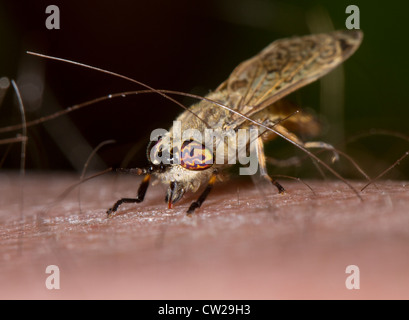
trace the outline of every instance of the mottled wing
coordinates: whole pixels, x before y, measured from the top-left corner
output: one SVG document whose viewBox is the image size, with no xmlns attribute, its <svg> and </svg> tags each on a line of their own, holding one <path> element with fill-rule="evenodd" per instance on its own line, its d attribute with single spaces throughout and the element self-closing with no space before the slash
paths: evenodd
<svg viewBox="0 0 409 320">
<path fill-rule="evenodd" d="M 304 36 L 278 40 L 272 43 L 253 58 L 245 61 L 236 67 L 228 79 L 220 85 L 217 91 L 226 90 L 231 100 L 237 102 L 230 106 L 241 113 L 249 116 L 258 112 L 296 90 L 316 80 L 329 72 L 353 54 L 359 46 L 363 37 L 362 32 L 357 30 L 337 31 L 330 33 Z M 245 120 L 236 115 L 232 119 L 232 123 L 236 126 Z"/>
</svg>

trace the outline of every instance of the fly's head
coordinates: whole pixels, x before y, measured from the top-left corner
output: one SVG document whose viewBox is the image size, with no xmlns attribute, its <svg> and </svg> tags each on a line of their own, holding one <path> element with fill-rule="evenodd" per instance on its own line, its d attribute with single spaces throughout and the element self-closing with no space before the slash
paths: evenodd
<svg viewBox="0 0 409 320">
<path fill-rule="evenodd" d="M 179 146 L 170 144 L 170 135 L 166 135 L 155 141 L 151 141 L 147 150 L 147 156 L 150 163 L 149 171 L 154 175 L 163 183 L 169 186 L 167 190 L 165 201 L 167 202 L 169 207 L 181 199 L 185 192 L 189 191 L 196 192 L 202 183 L 209 180 L 214 170 L 213 163 L 213 152 L 207 148 L 200 142 L 194 140 L 182 141 Z"/>
</svg>

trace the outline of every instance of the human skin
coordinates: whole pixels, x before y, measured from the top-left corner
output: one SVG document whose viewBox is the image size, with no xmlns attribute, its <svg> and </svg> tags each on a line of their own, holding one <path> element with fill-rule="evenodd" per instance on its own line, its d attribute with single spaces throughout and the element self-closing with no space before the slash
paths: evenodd
<svg viewBox="0 0 409 320">
<path fill-rule="evenodd" d="M 409 201 L 409 183 L 400 181 L 381 181 L 360 193 L 362 200 L 344 183 L 337 181 L 306 181 L 313 191 L 300 182 L 280 180 L 287 191 L 282 195 L 265 185 L 256 186 L 249 180 L 232 180 L 216 185 L 202 207 L 191 217 L 184 215 L 190 204 L 199 194 L 188 194 L 170 210 L 164 201 L 165 186 L 150 186 L 144 203 L 122 205 L 116 217 L 108 219 L 105 212 L 120 197 L 135 196 L 140 178 L 132 176 L 102 176 L 82 184 L 79 197 L 76 189 L 63 199 L 57 197 L 79 179 L 71 175 L 53 173 L 40 175 L 28 174 L 22 184 L 16 174 L 2 173 L 0 181 L 0 269 L 0 299 L 274 299 L 409 299 L 409 216 L 407 212 Z M 45 283 L 50 274 L 45 273 L 48 265 L 57 265 L 60 271 L 60 289 L 48 290 Z M 360 288 L 351 290 L 346 287 L 348 265 L 358 266 L 360 273 Z M 351 182 L 358 191 L 366 182 Z"/>
</svg>

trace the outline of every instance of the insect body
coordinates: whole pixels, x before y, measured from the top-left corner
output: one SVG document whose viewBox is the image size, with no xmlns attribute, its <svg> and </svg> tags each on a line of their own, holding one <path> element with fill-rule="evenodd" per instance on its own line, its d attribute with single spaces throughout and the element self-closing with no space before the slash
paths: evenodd
<svg viewBox="0 0 409 320">
<path fill-rule="evenodd" d="M 224 137 L 229 133 L 236 133 L 241 129 L 249 133 L 251 129 L 257 129 L 257 137 L 253 139 L 247 134 L 243 145 L 250 146 L 250 151 L 256 151 L 260 174 L 275 185 L 279 192 L 285 191 L 283 187 L 267 175 L 263 144 L 279 135 L 303 147 L 331 147 L 323 142 L 311 142 L 303 143 L 295 133 L 301 133 L 311 136 L 318 134 L 319 127 L 314 118 L 306 112 L 299 111 L 296 107 L 281 99 L 290 93 L 316 80 L 329 72 L 353 54 L 359 46 L 363 36 L 362 32 L 356 31 L 343 31 L 277 40 L 271 44 L 254 57 L 238 65 L 227 80 L 214 91 L 182 113 L 176 120 L 182 133 L 194 129 L 203 136 L 206 130 L 212 129 L 216 137 Z M 203 183 L 208 184 L 197 201 L 193 202 L 188 210 L 189 215 L 203 203 L 222 170 L 231 164 L 227 160 L 220 163 L 214 161 L 217 146 L 221 146 L 228 155 L 229 148 L 222 138 L 216 140 L 211 148 L 189 135 L 174 149 L 169 141 L 175 138 L 173 127 L 148 149 L 149 166 L 141 169 L 119 169 L 122 171 L 145 176 L 139 188 L 137 198 L 123 198 L 116 202 L 112 208 L 107 211 L 108 216 L 114 215 L 121 203 L 134 203 L 143 201 L 147 189 L 152 175 L 168 186 L 166 198 L 169 208 L 182 198 L 187 191 L 196 192 Z M 167 161 L 160 161 L 165 153 Z M 256 127 L 255 122 L 263 125 Z"/>
</svg>

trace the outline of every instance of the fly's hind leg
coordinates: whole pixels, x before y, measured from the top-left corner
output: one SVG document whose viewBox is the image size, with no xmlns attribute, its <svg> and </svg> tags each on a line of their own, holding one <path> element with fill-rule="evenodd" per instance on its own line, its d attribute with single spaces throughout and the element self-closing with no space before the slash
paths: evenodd
<svg viewBox="0 0 409 320">
<path fill-rule="evenodd" d="M 124 203 L 139 203 L 143 201 L 148 187 L 149 185 L 150 178 L 150 174 L 146 174 L 143 180 L 138 189 L 137 197 L 135 198 L 123 198 L 117 201 L 111 208 L 107 210 L 107 217 L 109 218 L 115 215 L 120 205 Z"/>
<path fill-rule="evenodd" d="M 287 130 L 285 127 L 278 124 L 274 126 L 274 129 L 279 132 L 285 136 L 289 139 L 304 147 L 308 149 L 316 148 L 329 150 L 333 152 L 332 161 L 333 162 L 335 162 L 339 160 L 339 155 L 336 151 L 334 147 L 332 145 L 325 142 L 319 141 L 304 142 L 300 140 L 297 135 Z"/>
<path fill-rule="evenodd" d="M 301 163 L 301 158 L 297 156 L 285 159 L 278 159 L 268 156 L 266 156 L 266 162 L 276 167 L 284 168 L 291 167 L 299 166 Z"/>
</svg>

